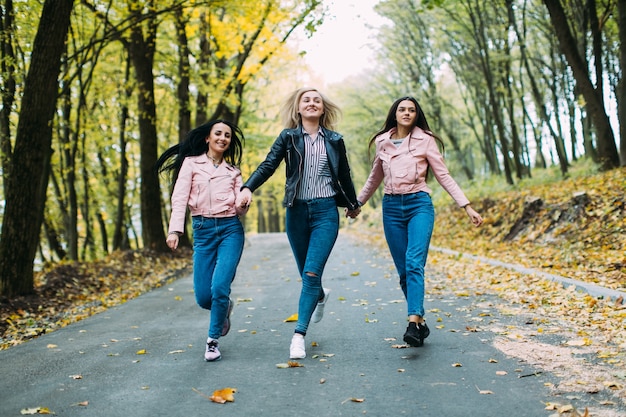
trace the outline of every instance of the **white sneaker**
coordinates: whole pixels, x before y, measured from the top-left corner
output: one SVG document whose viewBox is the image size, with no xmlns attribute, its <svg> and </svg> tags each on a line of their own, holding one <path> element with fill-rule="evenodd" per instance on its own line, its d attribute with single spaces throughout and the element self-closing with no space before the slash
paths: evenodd
<svg viewBox="0 0 626 417">
<path fill-rule="evenodd" d="M 302 359 L 306 357 L 305 344 L 304 338 L 301 334 L 295 333 L 292 338 L 290 346 L 290 359 Z"/>
<path fill-rule="evenodd" d="M 221 355 L 218 346 L 218 341 L 214 339 L 209 338 L 207 341 L 206 349 L 205 354 L 205 360 L 208 361 L 214 361 L 219 360 L 221 359 Z"/>
<path fill-rule="evenodd" d="M 327 288 L 323 288 L 324 296 L 322 300 L 318 302 L 314 311 L 311 319 L 313 323 L 316 323 L 322 320 L 323 317 L 325 304 L 329 297 L 329 294 L 331 290 Z"/>
</svg>

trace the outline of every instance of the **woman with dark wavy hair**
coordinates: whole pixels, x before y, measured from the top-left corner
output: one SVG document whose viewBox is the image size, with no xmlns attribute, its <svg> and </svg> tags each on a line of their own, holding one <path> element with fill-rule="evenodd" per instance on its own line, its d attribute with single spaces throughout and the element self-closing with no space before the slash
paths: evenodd
<svg viewBox="0 0 626 417">
<path fill-rule="evenodd" d="M 408 326 L 403 339 L 409 346 L 421 347 L 430 332 L 424 318 L 424 270 L 434 224 L 434 209 L 430 195 L 432 191 L 425 182 L 429 168 L 440 184 L 466 213 L 475 227 L 482 224 L 482 218 L 470 205 L 469 201 L 447 170 L 439 145 L 443 151 L 443 142 L 430 129 L 423 111 L 414 97 L 403 97 L 395 101 L 389 111 L 383 128 L 371 138 L 370 147 L 375 146 L 376 154 L 370 174 L 358 197 L 360 205 L 365 204 L 383 181 L 384 191 L 382 208 L 385 237 L 398 273 L 400 286 L 407 301 L 408 317 Z"/>
<path fill-rule="evenodd" d="M 166 150 L 157 161 L 156 167 L 159 172 L 171 171 L 173 187 L 171 198 L 171 213 L 166 244 L 173 250 L 177 249 L 180 235 L 184 233 L 185 214 L 189 207 L 193 232 L 193 276 L 195 297 L 199 306 L 210 311 L 210 323 L 204 359 L 209 362 L 221 359 L 218 342 L 219 337 L 226 335 L 230 328 L 230 316 L 233 306 L 230 296 L 231 288 L 242 253 L 244 244 L 244 229 L 238 217 L 247 212 L 248 204 L 236 205 L 242 184 L 241 172 L 237 167 L 241 161 L 244 136 L 234 124 L 224 120 L 213 120 L 190 131 L 184 141 Z"/>
</svg>

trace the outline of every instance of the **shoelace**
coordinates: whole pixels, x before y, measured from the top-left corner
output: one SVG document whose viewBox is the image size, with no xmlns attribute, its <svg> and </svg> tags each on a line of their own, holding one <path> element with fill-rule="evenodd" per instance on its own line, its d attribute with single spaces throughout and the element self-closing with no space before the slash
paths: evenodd
<svg viewBox="0 0 626 417">
<path fill-rule="evenodd" d="M 208 343 L 207 344 L 208 348 L 207 346 L 208 351 L 213 352 L 215 352 L 218 346 L 219 345 L 215 342 L 213 341 Z"/>
</svg>

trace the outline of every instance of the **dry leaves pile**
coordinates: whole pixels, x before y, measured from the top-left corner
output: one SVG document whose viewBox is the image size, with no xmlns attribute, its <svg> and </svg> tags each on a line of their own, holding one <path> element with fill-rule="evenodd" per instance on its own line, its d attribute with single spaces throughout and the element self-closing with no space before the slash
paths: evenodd
<svg viewBox="0 0 626 417">
<path fill-rule="evenodd" d="M 180 276 L 184 271 L 191 271 L 191 250 L 182 248 L 175 253 L 160 254 L 152 251 L 133 251 L 117 252 L 100 261 L 91 263 L 61 263 L 48 270 L 35 274 L 35 293 L 29 296 L 17 297 L 10 299 L 0 298 L 0 350 L 9 348 L 32 338 L 65 326 L 125 302 Z"/>
<path fill-rule="evenodd" d="M 437 207 L 437 217 L 432 244 L 447 248 L 542 270 L 546 272 L 600 285 L 608 288 L 626 290 L 626 167 L 601 174 L 592 175 L 524 189 L 518 191 L 495 194 L 474 202 L 473 206 L 485 219 L 484 225 L 477 229 L 468 226 L 467 217 L 456 207 L 452 205 Z"/>
</svg>

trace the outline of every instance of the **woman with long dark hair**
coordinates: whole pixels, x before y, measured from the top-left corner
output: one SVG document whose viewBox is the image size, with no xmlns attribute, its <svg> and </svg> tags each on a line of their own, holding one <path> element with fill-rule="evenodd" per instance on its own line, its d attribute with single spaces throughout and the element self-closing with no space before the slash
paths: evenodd
<svg viewBox="0 0 626 417">
<path fill-rule="evenodd" d="M 384 182 L 383 211 L 383 223 L 386 240 L 399 276 L 399 282 L 407 302 L 409 323 L 403 340 L 411 346 L 422 346 L 430 331 L 424 319 L 424 270 L 434 224 L 434 208 L 430 196 L 432 191 L 425 182 L 429 168 L 440 184 L 466 213 L 474 226 L 481 226 L 483 219 L 471 206 L 470 202 L 448 171 L 439 147 L 443 148 L 443 142 L 430 129 L 423 111 L 414 97 L 404 97 L 395 101 L 389 111 L 383 128 L 371 138 L 370 147 L 375 146 L 376 154 L 370 174 L 358 197 L 360 205 L 365 204 L 382 182 Z"/>
<path fill-rule="evenodd" d="M 156 167 L 160 172 L 168 171 L 172 172 L 171 180 L 174 185 L 171 197 L 171 213 L 166 244 L 173 250 L 177 249 L 180 235 L 184 233 L 185 216 L 188 207 L 191 215 L 193 234 L 193 276 L 195 297 L 199 306 L 210 311 L 210 323 L 204 358 L 207 362 L 221 359 L 218 339 L 227 334 L 230 328 L 230 316 L 233 306 L 230 296 L 231 288 L 242 253 L 244 244 L 244 229 L 238 217 L 247 212 L 248 204 L 237 205 L 236 201 L 242 185 L 241 173 L 238 167 L 241 161 L 244 136 L 234 124 L 224 120 L 213 120 L 190 131 L 184 141 L 166 150 L 157 161 Z"/>
</svg>

